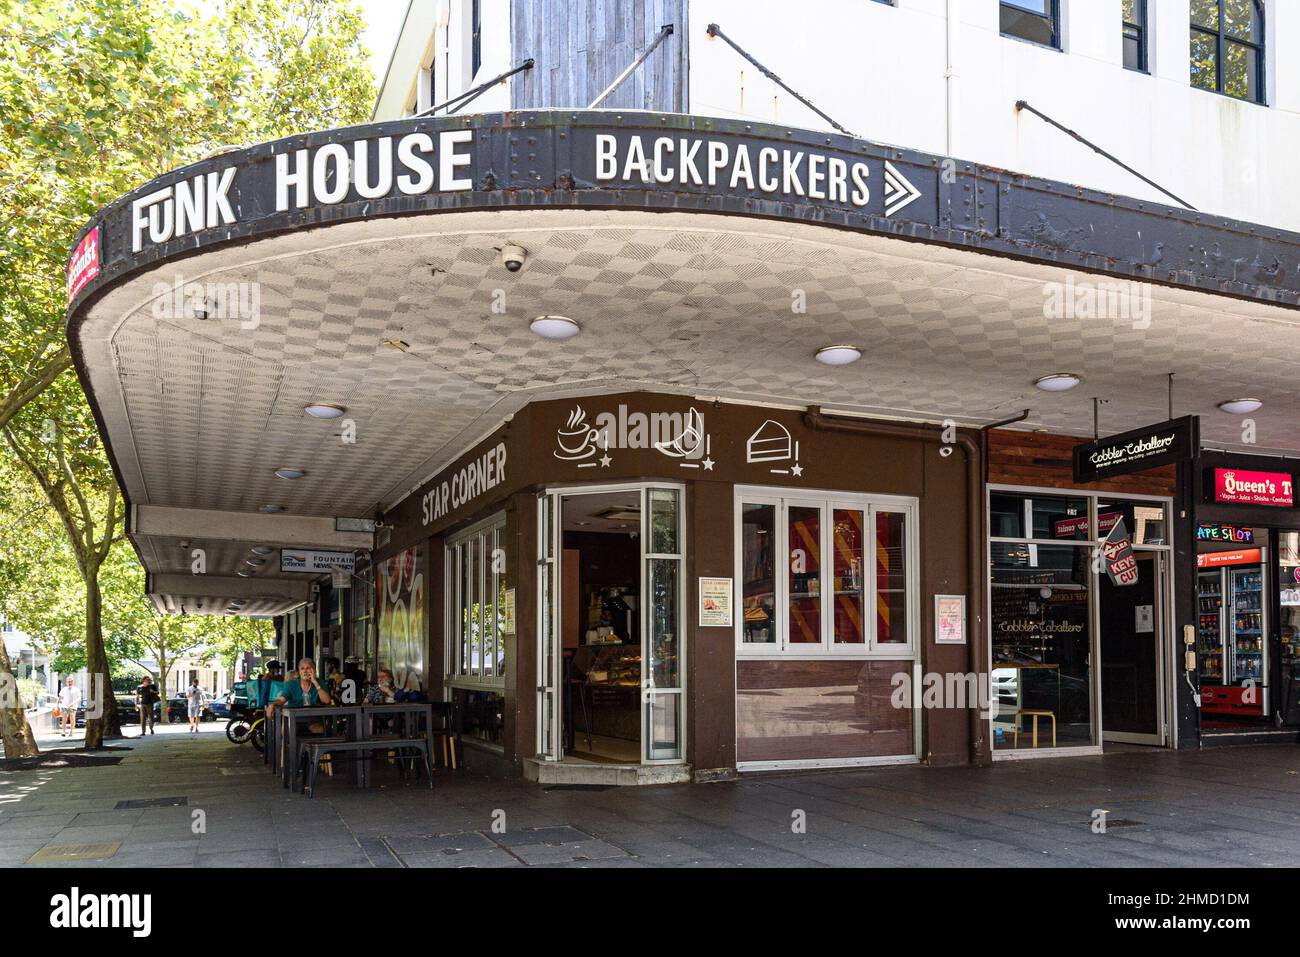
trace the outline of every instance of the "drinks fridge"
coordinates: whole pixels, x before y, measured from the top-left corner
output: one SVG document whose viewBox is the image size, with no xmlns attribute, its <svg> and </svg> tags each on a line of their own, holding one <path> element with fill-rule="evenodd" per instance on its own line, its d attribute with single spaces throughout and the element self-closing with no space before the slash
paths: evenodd
<svg viewBox="0 0 1300 957">
<path fill-rule="evenodd" d="M 1198 662 L 1203 712 L 1252 717 L 1268 715 L 1267 686 L 1269 664 L 1267 648 L 1267 617 L 1264 591 L 1265 567 L 1261 550 L 1251 550 L 1241 563 L 1212 567 L 1221 553 L 1204 553 L 1197 557 L 1202 568 L 1198 576 Z"/>
</svg>

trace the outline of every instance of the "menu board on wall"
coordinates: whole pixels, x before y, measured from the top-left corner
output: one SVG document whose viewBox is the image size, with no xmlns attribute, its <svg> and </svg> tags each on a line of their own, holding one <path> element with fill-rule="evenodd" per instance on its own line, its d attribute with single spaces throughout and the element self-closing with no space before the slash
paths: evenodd
<svg viewBox="0 0 1300 957">
<path fill-rule="evenodd" d="M 376 580 L 379 636 L 378 666 L 392 673 L 395 687 L 400 690 L 421 690 L 424 684 L 425 604 L 423 569 L 419 546 L 414 546 L 381 563 Z"/>
<path fill-rule="evenodd" d="M 700 577 L 699 582 L 699 612 L 698 617 L 700 627 L 733 627 L 733 605 L 734 601 L 733 578 Z"/>
<path fill-rule="evenodd" d="M 941 644 L 965 644 L 966 606 L 966 599 L 964 595 L 935 595 L 935 642 Z"/>
</svg>

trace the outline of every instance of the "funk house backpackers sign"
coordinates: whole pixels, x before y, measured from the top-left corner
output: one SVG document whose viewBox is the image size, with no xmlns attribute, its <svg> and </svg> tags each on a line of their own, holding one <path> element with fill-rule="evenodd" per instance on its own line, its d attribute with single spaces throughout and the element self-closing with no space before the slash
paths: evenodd
<svg viewBox="0 0 1300 957">
<path fill-rule="evenodd" d="M 351 221 L 439 211 L 591 205 L 606 208 L 695 210 L 819 221 L 868 230 L 879 220 L 895 217 L 934 225 L 937 219 L 935 168 L 847 137 L 828 137 L 783 128 L 676 117 L 661 127 L 619 113 L 543 111 L 463 117 L 421 117 L 308 134 L 217 155 L 156 179 L 103 210 L 80 236 L 69 258 L 68 291 L 71 300 L 124 272 L 217 244 Z"/>
<path fill-rule="evenodd" d="M 1195 454 L 1199 440 L 1198 419 L 1194 416 L 1187 416 L 1077 446 L 1073 450 L 1073 481 L 1081 483 L 1095 482 L 1114 476 L 1143 471 L 1190 459 Z"/>
<path fill-rule="evenodd" d="M 260 196 L 256 209 L 270 205 L 276 213 L 341 204 L 347 199 L 378 200 L 398 196 L 415 196 L 434 191 L 459 191 L 471 189 L 473 182 L 463 174 L 471 159 L 466 149 L 474 135 L 472 130 L 455 130 L 438 133 L 412 132 L 400 137 L 382 136 L 292 150 L 275 155 L 272 182 L 264 185 L 273 195 Z M 244 204 L 232 201 L 232 194 L 241 199 L 244 192 L 234 190 L 239 169 L 234 165 L 185 179 L 130 201 L 131 246 L 133 253 L 178 237 L 239 222 Z"/>
<path fill-rule="evenodd" d="M 692 188 L 763 195 L 798 202 L 821 202 L 864 210 L 872 205 L 873 193 L 880 194 L 876 206 L 886 216 L 896 215 L 920 197 L 921 193 L 891 161 L 875 164 L 864 157 L 727 136 L 705 136 L 693 132 L 659 135 L 596 133 L 593 138 L 594 180 L 600 184 L 613 183 L 670 189 Z"/>
</svg>

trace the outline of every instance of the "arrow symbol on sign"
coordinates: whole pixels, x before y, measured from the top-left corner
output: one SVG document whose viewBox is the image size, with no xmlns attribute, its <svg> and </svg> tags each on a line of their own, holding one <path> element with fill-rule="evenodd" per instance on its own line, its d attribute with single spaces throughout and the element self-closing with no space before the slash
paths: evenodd
<svg viewBox="0 0 1300 957">
<path fill-rule="evenodd" d="M 886 186 L 885 199 L 885 216 L 892 216 L 920 197 L 922 193 L 887 160 L 884 165 Z"/>
</svg>

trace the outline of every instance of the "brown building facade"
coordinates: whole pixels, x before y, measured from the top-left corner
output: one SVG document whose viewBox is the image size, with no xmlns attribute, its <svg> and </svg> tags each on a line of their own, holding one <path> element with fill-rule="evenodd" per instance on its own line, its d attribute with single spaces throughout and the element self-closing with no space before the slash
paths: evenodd
<svg viewBox="0 0 1300 957">
<path fill-rule="evenodd" d="M 973 623 L 949 618 L 939 644 L 934 596 L 954 596 L 970 615 L 972 512 L 978 508 L 978 446 L 965 433 L 645 392 L 533 402 L 385 515 L 389 541 L 375 552 L 379 663 L 462 705 L 470 734 L 528 776 L 652 781 L 729 778 L 739 770 L 920 761 L 949 764 L 969 761 L 978 731 L 965 708 L 916 709 L 923 673 L 979 671 Z"/>
</svg>

